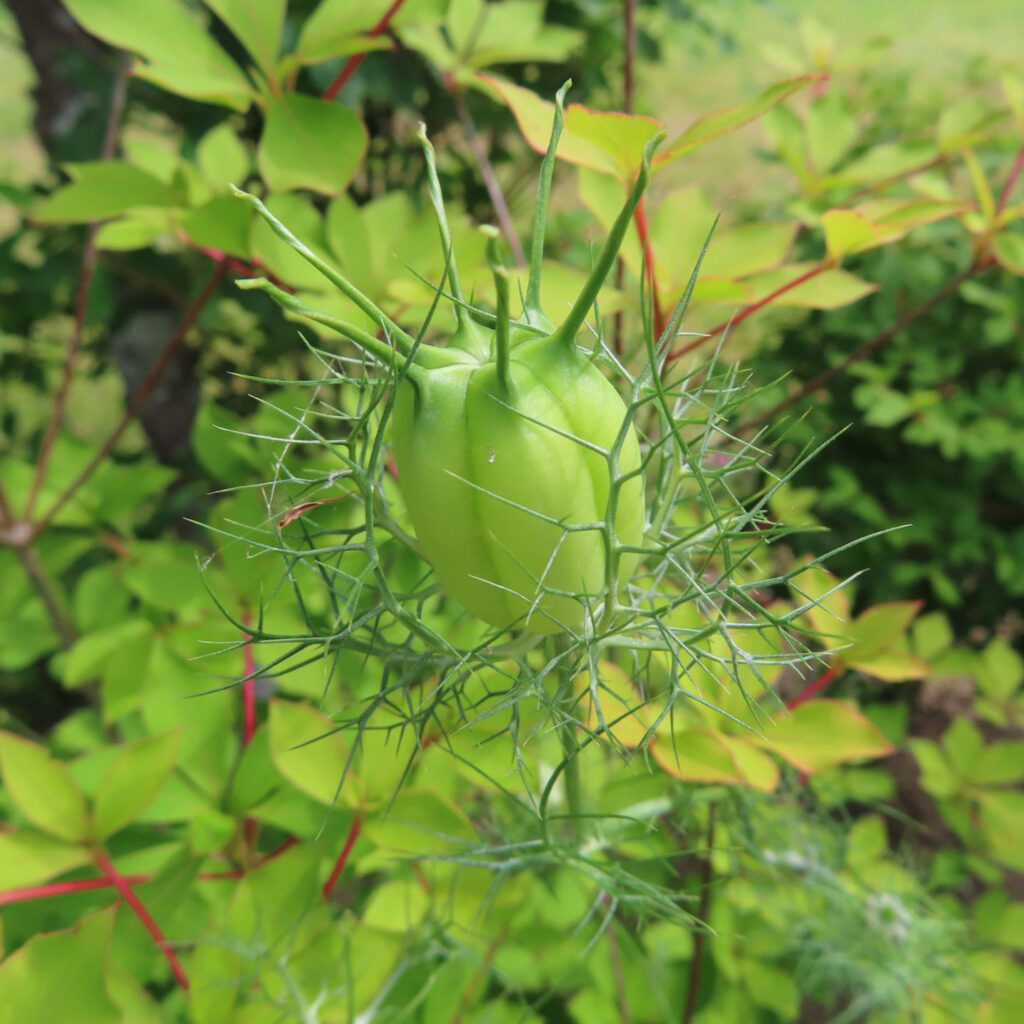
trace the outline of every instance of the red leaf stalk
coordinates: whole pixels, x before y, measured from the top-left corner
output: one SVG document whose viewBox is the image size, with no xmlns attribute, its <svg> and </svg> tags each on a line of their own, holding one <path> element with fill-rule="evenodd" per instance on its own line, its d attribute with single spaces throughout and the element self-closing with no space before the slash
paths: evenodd
<svg viewBox="0 0 1024 1024">
<path fill-rule="evenodd" d="M 362 828 L 362 818 L 357 815 L 354 819 L 349 831 L 344 847 L 323 889 L 323 894 L 325 898 L 329 897 L 336 885 L 347 864 Z"/>
<path fill-rule="evenodd" d="M 97 867 L 110 881 L 150 935 L 166 959 L 176 980 L 185 991 L 189 989 L 189 981 L 184 969 L 174 950 L 168 942 L 160 927 L 134 891 L 129 880 L 118 873 L 113 863 L 105 853 L 99 853 L 96 858 Z"/>
<path fill-rule="evenodd" d="M 367 56 L 362 52 L 352 56 L 346 63 L 324 94 L 324 98 L 328 100 L 334 100 Z M 406 0 L 394 0 L 379 22 L 369 33 L 370 38 L 380 37 L 388 28 L 391 21 L 403 5 Z"/>
</svg>

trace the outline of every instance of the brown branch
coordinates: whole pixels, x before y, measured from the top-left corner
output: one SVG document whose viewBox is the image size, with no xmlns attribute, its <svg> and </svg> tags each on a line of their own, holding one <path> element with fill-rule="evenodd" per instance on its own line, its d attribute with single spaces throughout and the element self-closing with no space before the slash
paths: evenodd
<svg viewBox="0 0 1024 1024">
<path fill-rule="evenodd" d="M 363 51 L 350 57 L 332 83 L 324 93 L 324 98 L 328 100 L 334 100 L 364 60 L 367 54 Z M 406 0 L 395 0 L 380 20 L 368 34 L 370 38 L 376 38 L 383 34 L 388 28 L 392 20 Z"/>
<path fill-rule="evenodd" d="M 26 521 L 30 521 L 46 477 L 54 446 L 64 423 L 70 391 L 74 378 L 83 338 L 93 279 L 98 260 L 97 242 L 100 223 L 95 222 L 89 225 L 75 301 L 74 326 L 63 368 L 61 381 L 54 402 L 53 414 L 43 439 L 23 517 Z M 129 74 L 129 63 L 123 59 L 114 85 L 101 159 L 108 160 L 112 158 L 117 148 L 126 97 Z"/>
<path fill-rule="evenodd" d="M 63 647 L 68 648 L 77 640 L 77 632 L 74 623 L 56 586 L 50 578 L 36 550 L 28 544 L 13 545 L 14 551 L 30 579 L 54 626 Z"/>
<path fill-rule="evenodd" d="M 853 365 L 868 358 L 912 324 L 931 311 L 956 292 L 963 283 L 988 269 L 991 263 L 987 261 L 975 261 L 968 268 L 957 275 L 930 298 L 905 314 L 891 327 L 857 349 L 838 365 L 820 374 L 803 385 L 799 390 L 758 417 L 740 426 L 736 433 L 747 433 L 770 421 L 814 392 L 826 386 L 843 374 Z"/>
<path fill-rule="evenodd" d="M 637 42 L 636 20 L 635 19 L 637 0 L 624 0 L 624 33 L 625 37 L 624 58 L 624 113 L 633 114 L 635 105 L 635 73 Z"/>
<path fill-rule="evenodd" d="M 710 912 L 713 877 L 713 855 L 714 849 L 716 806 L 712 803 L 709 808 L 707 835 L 707 851 L 701 874 L 701 892 L 698 916 L 702 926 L 697 932 L 694 939 L 694 947 L 688 977 L 687 995 L 681 1024 L 691 1024 L 695 1013 L 700 985 L 708 929 L 707 922 Z"/>
<path fill-rule="evenodd" d="M 756 302 L 745 308 L 737 315 L 721 323 L 710 331 L 669 355 L 665 363 L 670 363 L 686 355 L 730 328 L 738 325 L 783 295 L 834 267 L 836 262 L 832 259 L 827 259 L 786 284 L 776 289 Z"/>
<path fill-rule="evenodd" d="M 508 241 L 517 266 L 526 266 L 527 262 L 524 250 L 498 179 L 464 97 L 462 88 L 450 80 L 448 85 L 468 142 L 476 160 L 502 231 Z"/>
<path fill-rule="evenodd" d="M 183 344 L 188 333 L 197 321 L 202 311 L 216 291 L 228 270 L 228 263 L 223 260 L 216 265 L 201 294 L 190 307 L 177 331 L 164 348 L 157 362 L 146 377 L 121 420 L 96 454 L 40 520 L 32 524 L 32 537 L 38 536 L 90 478 L 112 452 L 127 428 L 144 407 L 169 364 Z"/>
<path fill-rule="evenodd" d="M 174 950 L 166 938 L 160 927 L 134 891 L 128 879 L 120 875 L 107 854 L 100 851 L 96 858 L 97 867 L 110 881 L 150 935 L 167 960 L 172 972 L 182 989 L 189 990 L 189 981 L 184 969 Z"/>
</svg>

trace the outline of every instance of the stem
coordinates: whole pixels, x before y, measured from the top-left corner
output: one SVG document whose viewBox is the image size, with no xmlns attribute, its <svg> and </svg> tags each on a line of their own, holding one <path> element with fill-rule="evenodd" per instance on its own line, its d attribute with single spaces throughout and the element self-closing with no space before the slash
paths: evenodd
<svg viewBox="0 0 1024 1024">
<path fill-rule="evenodd" d="M 177 331 L 164 348 L 158 360 L 145 379 L 118 425 L 96 454 L 40 520 L 32 525 L 32 537 L 38 536 L 79 490 L 113 451 L 127 428 L 145 406 L 160 379 L 203 310 L 219 286 L 228 269 L 226 262 L 221 261 L 214 269 L 202 292 L 189 309 Z"/>
<path fill-rule="evenodd" d="M 404 365 L 404 360 L 391 346 L 358 327 L 327 314 L 308 308 L 297 298 L 276 287 L 264 278 L 254 278 L 235 282 L 241 290 L 256 290 L 265 292 L 283 308 L 305 318 L 328 327 L 352 342 L 387 366 L 397 369 Z M 414 363 L 407 368 L 414 377 L 418 371 L 418 366 Z M 433 352 L 439 350 L 429 349 L 419 351 Z"/>
<path fill-rule="evenodd" d="M 96 857 L 96 865 L 110 881 L 150 935 L 165 957 L 178 984 L 185 990 L 189 990 L 189 980 L 179 959 L 157 923 L 134 891 L 129 880 L 118 873 L 113 863 L 105 852 L 99 852 Z"/>
<path fill-rule="evenodd" d="M 567 810 L 570 817 L 575 819 L 583 815 L 584 811 L 579 763 L 579 745 L 576 727 L 571 715 L 567 712 L 561 719 L 558 725 L 558 730 L 563 756 L 563 781 L 565 789 Z M 560 679 L 556 698 L 559 705 L 565 705 L 571 708 L 574 694 L 571 674 L 563 663 L 560 667 Z"/>
<path fill-rule="evenodd" d="M 21 562 L 35 589 L 47 611 L 64 648 L 68 648 L 77 640 L 77 631 L 60 591 L 51 579 L 36 550 L 29 545 L 14 546 L 14 552 Z"/>
<path fill-rule="evenodd" d="M 682 357 L 716 337 L 730 327 L 734 328 L 754 314 L 788 292 L 836 266 L 834 259 L 827 259 L 786 284 L 776 289 L 758 301 L 747 307 L 734 317 L 721 323 L 705 335 L 695 339 L 684 347 L 670 354 L 666 360 L 666 365 Z"/>
<path fill-rule="evenodd" d="M 510 391 L 512 386 L 510 366 L 511 347 L 510 341 L 509 289 L 508 270 L 501 264 L 498 249 L 499 233 L 492 227 L 487 233 L 489 237 L 487 249 L 487 256 L 493 275 L 497 298 L 495 332 L 496 363 L 498 378 L 506 391 Z"/>
<path fill-rule="evenodd" d="M 703 965 L 707 935 L 706 922 L 710 913 L 713 876 L 713 862 L 712 858 L 714 849 L 716 805 L 712 803 L 709 807 L 707 835 L 707 854 L 704 860 L 701 878 L 702 891 L 698 913 L 699 920 L 705 925 L 695 934 L 693 955 L 689 970 L 686 1002 L 681 1024 L 691 1024 L 696 1010 Z"/>
<path fill-rule="evenodd" d="M 465 100 L 462 88 L 452 81 L 449 88 L 468 142 L 476 160 L 503 233 L 509 241 L 517 267 L 527 263 L 524 250 L 499 182 Z"/>
<path fill-rule="evenodd" d="M 244 646 L 243 718 L 243 748 L 248 747 L 254 738 L 257 726 L 255 679 L 256 671 L 255 659 L 251 641 Z M 245 822 L 245 833 L 248 850 L 247 862 L 250 862 L 257 846 L 259 830 L 259 822 L 253 818 L 247 818 Z M 250 618 L 247 612 L 242 619 L 246 626 L 250 626 Z"/>
<path fill-rule="evenodd" d="M 64 424 L 69 396 L 82 344 L 93 279 L 98 260 L 97 240 L 100 224 L 96 222 L 90 224 L 83 253 L 82 268 L 77 287 L 73 330 L 63 368 L 61 380 L 55 400 L 53 414 L 43 439 L 23 517 L 27 522 L 31 519 L 47 474 L 54 446 Z M 129 70 L 128 62 L 122 59 L 113 90 L 101 160 L 110 160 L 116 151 L 126 99 Z"/>
<path fill-rule="evenodd" d="M 624 33 L 625 37 L 624 68 L 624 102 L 623 109 L 626 114 L 633 114 L 635 105 L 635 73 L 637 42 L 636 22 L 635 17 L 637 0 L 624 0 Z"/>
<path fill-rule="evenodd" d="M 652 294 L 654 317 L 654 334 L 660 337 L 664 330 L 666 324 L 666 320 L 659 293 L 653 247 L 650 237 L 650 231 L 647 219 L 645 202 L 642 198 L 635 211 L 634 218 L 643 252 L 644 267 Z"/>
<path fill-rule="evenodd" d="M 869 357 L 921 317 L 928 313 L 957 291 L 963 283 L 988 269 L 989 263 L 975 262 L 965 270 L 956 276 L 930 298 L 901 317 L 896 324 L 850 354 L 841 364 L 826 371 L 806 383 L 794 394 L 774 406 L 761 416 L 740 426 L 737 433 L 749 432 L 773 419 L 814 392 L 826 386 L 848 370 L 850 366 Z"/>
<path fill-rule="evenodd" d="M 564 104 L 565 95 L 573 83 L 569 78 L 556 93 L 552 130 L 547 151 L 542 162 L 531 244 L 530 269 L 524 308 L 524 318 L 528 324 L 550 331 L 553 326 L 543 313 L 541 303 L 541 286 L 545 237 L 554 171 L 557 158 L 557 148 L 563 131 L 565 115 Z"/>
<path fill-rule="evenodd" d="M 1010 173 L 1009 177 L 998 202 L 995 213 L 997 216 L 1003 212 L 1008 204 L 1009 200 L 1016 185 L 1024 171 L 1024 144 L 1018 152 Z"/>
<path fill-rule="evenodd" d="M 349 858 L 362 830 L 362 817 L 356 814 L 351 826 L 342 851 L 323 889 L 323 895 L 325 899 L 330 897 L 348 862 Z"/>
<path fill-rule="evenodd" d="M 418 127 L 417 136 L 424 151 L 428 174 L 428 191 L 435 213 L 447 265 L 451 293 L 457 301 L 455 309 L 457 317 L 461 325 L 466 314 L 464 306 L 465 301 L 454 251 L 450 229 L 445 209 L 436 163 L 436 154 L 426 132 L 426 125 L 421 121 Z"/>
<path fill-rule="evenodd" d="M 334 267 L 329 264 L 302 242 L 280 221 L 275 217 L 258 197 L 232 186 L 231 190 L 234 195 L 252 205 L 277 236 L 285 242 L 357 305 L 361 310 L 390 335 L 392 342 L 407 355 L 415 345 L 415 339 L 406 332 Z"/>
<path fill-rule="evenodd" d="M 446 271 L 451 293 L 455 300 L 453 304 L 457 323 L 455 335 L 449 341 L 448 345 L 468 352 L 480 359 L 486 359 L 488 346 L 478 327 L 468 316 L 448 220 L 437 170 L 435 152 L 427 136 L 425 123 L 419 122 L 418 137 L 424 150 L 428 174 L 428 190 L 435 213 L 446 263 Z"/>
<path fill-rule="evenodd" d="M 633 1024 L 633 1019 L 628 997 L 628 993 L 620 945 L 615 930 L 615 922 L 611 921 L 607 931 L 610 957 L 616 990 L 618 995 L 620 1013 L 622 1024 Z"/>
<path fill-rule="evenodd" d="M 364 51 L 351 56 L 324 94 L 324 98 L 328 100 L 334 100 L 364 60 L 367 55 Z M 380 20 L 368 34 L 369 38 L 376 38 L 383 34 L 388 28 L 391 21 L 403 5 L 406 0 L 395 0 Z"/>
<path fill-rule="evenodd" d="M 650 182 L 652 157 L 655 150 L 666 135 L 661 131 L 645 147 L 641 169 L 631 192 L 617 218 L 587 281 L 564 322 L 551 337 L 559 343 L 574 349 L 576 336 L 582 326 L 588 312 L 593 305 L 618 255 L 624 236 Z"/>
</svg>

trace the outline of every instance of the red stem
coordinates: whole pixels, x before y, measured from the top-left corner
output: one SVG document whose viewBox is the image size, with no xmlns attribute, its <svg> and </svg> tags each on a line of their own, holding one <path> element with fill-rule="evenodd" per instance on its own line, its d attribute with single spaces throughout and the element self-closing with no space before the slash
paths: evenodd
<svg viewBox="0 0 1024 1024">
<path fill-rule="evenodd" d="M 346 866 L 362 828 L 362 819 L 358 814 L 354 819 L 350 829 L 343 849 L 334 867 L 328 880 L 323 889 L 323 898 L 329 898 Z"/>
<path fill-rule="evenodd" d="M 747 307 L 734 317 L 721 323 L 705 335 L 698 338 L 668 356 L 666 362 L 670 363 L 680 358 L 709 341 L 731 327 L 737 326 L 745 320 L 781 296 L 834 267 L 834 260 L 827 259 L 786 284 L 776 289 L 761 299 Z"/>
<path fill-rule="evenodd" d="M 114 881 L 109 877 L 85 879 L 15 889 L 0 893 L 0 907 L 12 904 L 113 887 Z M 218 872 L 204 872 L 199 875 L 200 881 L 213 881 L 236 880 L 243 878 L 246 872 L 241 870 Z M 262 858 L 255 867 L 259 867 L 276 859 L 298 844 L 298 839 L 290 837 L 276 849 Z M 152 873 L 124 876 L 124 881 L 132 885 L 143 884 L 153 879 Z"/>
<path fill-rule="evenodd" d="M 653 298 L 654 312 L 654 331 L 655 337 L 660 337 L 666 327 L 666 319 L 660 301 L 657 282 L 653 249 L 646 212 L 645 197 L 640 200 L 634 214 L 634 218 L 643 252 L 646 274 Z"/>
<path fill-rule="evenodd" d="M 0 893 L 0 907 L 17 903 L 99 889 L 108 888 L 114 884 L 108 876 L 103 878 L 87 879 L 16 889 Z M 145 875 L 125 876 L 124 881 L 129 884 L 140 884 L 148 881 L 151 876 Z"/>
<path fill-rule="evenodd" d="M 328 100 L 334 100 L 364 60 L 366 56 L 365 51 L 352 56 L 346 63 L 328 89 L 324 92 L 324 98 Z M 369 33 L 370 38 L 378 37 L 386 31 L 391 21 L 403 5 L 406 0 L 394 0 L 394 1 L 377 24 Z"/>
<path fill-rule="evenodd" d="M 53 414 L 43 439 L 23 517 L 26 522 L 30 520 L 47 474 L 53 449 L 64 422 L 70 392 L 84 335 L 85 324 L 93 279 L 98 260 L 97 240 L 100 224 L 94 222 L 89 227 L 76 294 L 73 330 L 63 368 L 61 380 L 54 402 Z M 114 86 L 101 160 L 110 160 L 116 151 L 126 99 L 129 69 L 127 61 L 123 61 Z"/>
<path fill-rule="evenodd" d="M 158 360 L 145 379 L 118 425 L 96 454 L 41 519 L 32 525 L 32 537 L 38 536 L 79 490 L 113 451 L 124 432 L 145 406 L 157 384 L 173 358 L 184 342 L 186 336 L 217 289 L 228 270 L 228 263 L 222 259 L 215 268 L 202 292 L 189 309 L 178 330 L 165 347 Z"/>
<path fill-rule="evenodd" d="M 998 202 L 996 209 L 997 217 L 1006 208 L 1013 191 L 1024 170 L 1024 144 L 1018 152 L 1009 177 Z"/>
<path fill-rule="evenodd" d="M 182 964 L 157 923 L 134 891 L 129 880 L 118 873 L 113 863 L 107 855 L 101 852 L 96 857 L 96 865 L 107 877 L 150 935 L 166 959 L 176 980 L 185 991 L 189 989 L 189 981 Z"/>
<path fill-rule="evenodd" d="M 788 710 L 792 711 L 803 704 L 815 698 L 822 692 L 837 678 L 842 674 L 842 667 L 833 666 L 826 671 L 809 685 L 786 705 Z"/>
</svg>

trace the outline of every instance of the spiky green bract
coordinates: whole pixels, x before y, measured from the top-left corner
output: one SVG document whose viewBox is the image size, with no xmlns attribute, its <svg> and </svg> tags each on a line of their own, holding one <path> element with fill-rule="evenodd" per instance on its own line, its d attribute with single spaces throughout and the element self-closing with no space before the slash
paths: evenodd
<svg viewBox="0 0 1024 1024">
<path fill-rule="evenodd" d="M 633 215 L 649 183 L 652 157 L 661 135 L 648 144 L 637 179 L 584 286 L 562 324 L 548 334 L 510 333 L 507 281 L 492 238 L 491 255 L 499 300 L 494 331 L 483 329 L 467 316 L 431 145 L 420 130 L 458 324 L 445 348 L 416 344 L 339 273 L 311 253 L 253 197 L 244 195 L 277 232 L 366 311 L 378 313 L 380 328 L 395 337 L 396 350 L 345 323 L 304 308 L 265 281 L 252 282 L 293 312 L 334 328 L 384 364 L 402 370 L 392 410 L 393 442 L 399 485 L 420 544 L 445 586 L 473 613 L 494 627 L 543 633 L 588 632 L 614 612 L 619 590 L 637 564 L 637 556 L 621 557 L 622 546 L 638 550 L 643 538 L 645 514 L 639 444 L 626 405 L 613 386 L 577 346 L 577 336 L 616 258 Z M 548 322 L 539 307 L 543 223 L 539 227 L 523 322 L 532 326 Z M 546 211 L 554 149 L 545 161 L 539 212 Z M 563 91 L 559 93 L 552 146 L 560 132 Z"/>
</svg>

